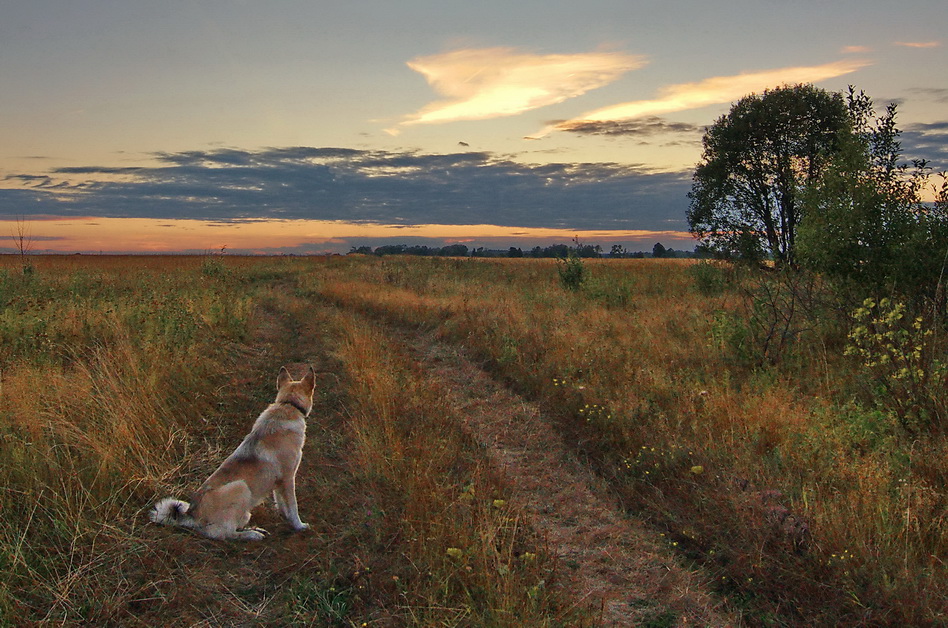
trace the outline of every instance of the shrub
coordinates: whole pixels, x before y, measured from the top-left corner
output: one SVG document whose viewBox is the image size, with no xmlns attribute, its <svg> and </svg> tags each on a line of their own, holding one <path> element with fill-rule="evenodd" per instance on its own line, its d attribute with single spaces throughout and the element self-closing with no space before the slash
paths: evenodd
<svg viewBox="0 0 948 628">
<path fill-rule="evenodd" d="M 876 404 L 894 414 L 903 427 L 912 430 L 935 424 L 943 426 L 948 415 L 944 393 L 948 378 L 948 362 L 938 355 L 935 332 L 926 326 L 923 317 L 906 318 L 906 306 L 883 298 L 877 303 L 870 297 L 853 314 L 855 323 L 849 335 L 850 342 L 845 353 L 857 357 L 869 375 L 871 396 Z"/>
<path fill-rule="evenodd" d="M 559 264 L 558 271 L 561 282 L 566 289 L 576 291 L 580 289 L 588 276 L 588 271 L 582 259 L 571 252 L 566 258 L 556 258 Z"/>
<path fill-rule="evenodd" d="M 712 296 L 717 295 L 723 292 L 728 282 L 728 271 L 722 264 L 709 261 L 703 261 L 689 267 L 688 272 L 692 278 L 699 293 L 706 296 Z"/>
</svg>

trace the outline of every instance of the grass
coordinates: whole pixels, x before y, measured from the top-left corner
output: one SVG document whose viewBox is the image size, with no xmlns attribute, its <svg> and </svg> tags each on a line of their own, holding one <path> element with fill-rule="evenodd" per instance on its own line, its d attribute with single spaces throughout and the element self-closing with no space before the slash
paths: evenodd
<svg viewBox="0 0 948 628">
<path fill-rule="evenodd" d="M 393 262 L 355 265 L 340 261 L 337 281 L 325 278 L 323 293 L 335 303 L 405 325 L 425 324 L 477 352 L 501 377 L 560 417 L 561 429 L 616 487 L 630 510 L 651 519 L 683 553 L 718 574 L 719 590 L 742 607 L 752 623 L 928 623 L 945 621 L 945 465 L 946 448 L 942 436 L 905 433 L 892 426 L 892 419 L 857 401 L 855 366 L 842 355 L 842 341 L 822 338 L 798 342 L 784 360 L 774 363 L 751 360 L 750 305 L 743 292 L 705 277 L 695 280 L 686 261 L 641 261 L 588 263 L 595 281 L 618 285 L 633 281 L 636 289 L 627 304 L 605 304 L 594 291 L 569 291 L 558 285 L 555 266 L 541 261 L 444 262 L 435 260 Z M 624 464 L 643 450 L 663 452 L 645 471 Z M 589 406 L 605 409 L 590 417 Z"/>
<path fill-rule="evenodd" d="M 512 509 L 496 507 L 504 489 L 429 383 L 371 323 L 313 302 L 326 261 L 313 259 L 39 257 L 28 277 L 13 266 L 3 269 L 0 414 L 0 560 L 7 576 L 0 586 L 0 624 L 37 623 L 155 625 L 171 614 L 184 623 L 270 622 L 274 624 L 345 625 L 365 621 L 457 625 L 543 625 L 555 618 L 581 625 L 582 620 L 555 589 L 554 562 Z M 240 439 L 254 416 L 272 399 L 272 380 L 280 364 L 315 363 L 323 374 L 306 463 L 310 471 L 299 490 L 315 531 L 248 548 L 218 543 L 147 524 L 145 513 L 158 496 L 188 495 Z M 274 532 L 286 527 L 265 509 L 254 516 Z"/>
<path fill-rule="evenodd" d="M 563 287 L 555 261 L 409 258 L 34 257 L 25 275 L 17 258 L 0 259 L 0 562 L 8 576 L 0 586 L 0 621 L 148 624 L 172 611 L 191 623 L 243 619 L 317 625 L 579 625 L 597 622 L 563 586 L 557 561 L 535 536 L 454 411 L 443 403 L 438 381 L 418 366 L 392 331 L 424 329 L 467 350 L 516 391 L 541 407 L 581 458 L 589 462 L 631 515 L 647 520 L 670 552 L 706 571 L 716 591 L 751 625 L 927 625 L 947 622 L 948 448 L 941 432 L 911 432 L 863 393 L 867 379 L 857 362 L 845 354 L 846 330 L 802 331 L 769 355 L 761 356 L 762 312 L 741 286 L 753 280 L 683 260 L 584 260 L 584 281 L 573 290 Z M 194 489 L 270 398 L 270 375 L 281 363 L 317 363 L 325 375 L 304 468 L 311 470 L 301 505 L 314 525 L 313 535 L 287 537 L 268 549 L 221 546 L 145 524 L 143 511 L 157 497 Z M 190 582 L 221 582 L 211 600 Z M 670 625 L 674 617 L 657 608 L 651 625 Z M 243 589 L 213 575 L 230 569 Z M 280 529 L 272 514 L 260 513 L 266 527 Z"/>
</svg>

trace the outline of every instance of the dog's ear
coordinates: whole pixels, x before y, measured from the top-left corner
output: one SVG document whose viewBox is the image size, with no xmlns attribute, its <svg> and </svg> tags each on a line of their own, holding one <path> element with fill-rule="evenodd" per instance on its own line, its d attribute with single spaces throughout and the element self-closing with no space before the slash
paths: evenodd
<svg viewBox="0 0 948 628">
<path fill-rule="evenodd" d="M 292 377 L 290 375 L 288 371 L 285 367 L 281 367 L 277 380 L 277 389 L 279 390 L 283 388 L 286 384 L 292 381 Z"/>
<path fill-rule="evenodd" d="M 311 391 L 315 389 L 315 385 L 316 375 L 315 371 L 311 365 L 309 371 L 302 381 L 305 387 L 311 390 Z"/>
</svg>

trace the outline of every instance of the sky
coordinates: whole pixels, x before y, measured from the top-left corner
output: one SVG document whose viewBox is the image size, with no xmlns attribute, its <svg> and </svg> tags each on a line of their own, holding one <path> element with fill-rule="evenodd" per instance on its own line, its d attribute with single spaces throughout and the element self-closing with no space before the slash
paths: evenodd
<svg viewBox="0 0 948 628">
<path fill-rule="evenodd" d="M 529 248 L 573 241 L 649 251 L 656 241 L 675 249 L 693 249 L 685 218 L 693 168 L 700 158 L 702 132 L 744 95 L 787 84 L 810 83 L 835 92 L 853 85 L 871 95 L 880 112 L 889 101 L 898 103 L 905 155 L 929 159 L 935 170 L 948 169 L 948 47 L 944 35 L 944 0 L 820 0 L 742 0 L 430 1 L 219 0 L 151 2 L 135 0 L 0 0 L 0 251 L 16 251 L 14 236 L 26 232 L 32 252 L 229 252 L 261 254 L 347 252 L 351 247 L 409 244 Z"/>
</svg>

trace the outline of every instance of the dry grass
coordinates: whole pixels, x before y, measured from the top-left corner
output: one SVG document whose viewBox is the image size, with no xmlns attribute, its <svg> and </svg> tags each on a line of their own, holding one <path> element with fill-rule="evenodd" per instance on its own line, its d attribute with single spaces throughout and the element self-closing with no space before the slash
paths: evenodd
<svg viewBox="0 0 948 628">
<path fill-rule="evenodd" d="M 448 404 L 438 383 L 429 378 L 398 344 L 394 344 L 369 321 L 349 315 L 339 323 L 344 337 L 338 355 L 350 379 L 350 418 L 353 442 L 352 466 L 367 480 L 367 508 L 378 512 L 399 542 L 387 551 L 392 562 L 385 567 L 397 584 L 400 621 L 416 625 L 495 625 L 500 626 L 582 624 L 576 610 L 558 609 L 559 601 L 551 591 L 555 584 L 554 567 L 542 544 L 524 527 L 519 507 L 509 503 L 504 488 L 478 453 L 478 445 L 461 429 L 465 419 Z"/>
<path fill-rule="evenodd" d="M 2 528 L 6 578 L 0 596 L 0 607 L 7 616 L 54 620 L 109 606 L 109 593 L 95 592 L 104 572 L 122 558 L 102 549 L 135 545 L 125 525 L 190 442 L 184 430 L 195 416 L 213 414 L 209 399 L 199 400 L 226 362 L 221 347 L 239 340 L 239 328 L 246 323 L 246 303 L 202 277 L 195 259 L 99 258 L 93 263 L 72 258 L 37 258 L 32 275 L 21 275 L 9 268 L 0 269 L 4 300 L 0 332 L 0 367 L 2 371 L 0 469 Z M 229 320 L 220 326 L 213 321 L 225 310 Z M 120 593 L 108 585 L 102 591 Z"/>
<path fill-rule="evenodd" d="M 573 604 L 583 593 L 564 591 L 555 558 L 536 535 L 450 404 L 443 401 L 443 387 L 393 336 L 390 329 L 423 330 L 464 349 L 554 421 L 563 438 L 631 512 L 652 524 L 663 550 L 704 567 L 731 608 L 753 625 L 926 625 L 946 622 L 948 449 L 942 434 L 909 434 L 884 414 L 858 401 L 859 372 L 841 353 L 846 338 L 831 333 L 801 338 L 779 361 L 755 360 L 747 323 L 752 310 L 743 292 L 726 282 L 706 291 L 683 260 L 586 261 L 592 277 L 581 291 L 564 290 L 551 260 L 451 260 L 347 257 L 328 259 L 37 257 L 28 277 L 14 258 L 0 258 L 0 563 L 8 576 L 0 586 L 0 622 L 152 624 L 171 615 L 194 625 L 247 621 L 325 625 L 550 625 L 595 623 L 598 619 Z M 301 504 L 314 534 L 278 537 L 254 549 L 223 546 L 147 526 L 142 513 L 153 498 L 194 488 L 272 395 L 268 373 L 283 363 L 317 363 L 326 375 L 304 467 L 308 470 Z M 267 528 L 281 528 L 271 511 L 254 513 Z"/>
<path fill-rule="evenodd" d="M 0 555 L 6 576 L 0 587 L 0 623 L 72 623 L 155 625 L 171 617 L 190 626 L 254 622 L 341 625 L 370 620 L 375 625 L 512 625 L 583 621 L 556 590 L 553 563 L 514 509 L 497 506 L 504 490 L 424 377 L 368 323 L 312 303 L 327 261 L 224 258 L 41 258 L 27 277 L 14 264 L 0 272 L 4 288 L 0 329 L 0 485 Z M 234 547 L 147 525 L 143 512 L 161 495 L 187 495 L 242 436 L 253 417 L 272 397 L 270 373 L 285 364 L 316 364 L 324 374 L 300 485 L 302 509 L 314 525 L 313 534 L 277 537 L 253 547 Z M 286 527 L 265 507 L 254 518 L 274 532 Z"/>
<path fill-rule="evenodd" d="M 853 403 L 854 365 L 843 358 L 839 340 L 801 341 L 791 356 L 776 365 L 750 362 L 732 349 L 747 309 L 743 294 L 728 288 L 710 297 L 698 291 L 684 261 L 590 262 L 593 275 L 606 285 L 630 285 L 630 298 L 617 304 L 593 290 L 570 293 L 557 284 L 554 265 L 540 261 L 384 260 L 340 265 L 338 280 L 325 279 L 323 291 L 334 302 L 406 325 L 430 325 L 452 341 L 461 342 L 491 364 L 496 373 L 561 417 L 561 427 L 622 493 L 630 509 L 654 520 L 678 550 L 718 572 L 719 590 L 747 611 L 750 622 L 879 624 L 940 622 L 945 618 L 946 448 L 943 438 L 902 433 L 876 411 Z"/>
</svg>

